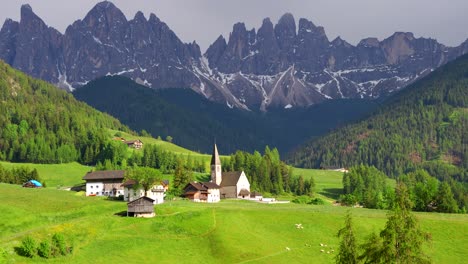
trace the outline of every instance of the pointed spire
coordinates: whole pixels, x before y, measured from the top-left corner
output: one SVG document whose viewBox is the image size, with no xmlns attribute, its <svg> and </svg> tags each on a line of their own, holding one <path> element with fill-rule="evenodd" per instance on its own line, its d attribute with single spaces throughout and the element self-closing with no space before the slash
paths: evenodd
<svg viewBox="0 0 468 264">
<path fill-rule="evenodd" d="M 212 157 L 211 159 L 211 163 L 209 164 L 214 165 L 221 165 L 221 163 L 218 152 L 216 143 L 215 142 L 213 149 Z"/>
</svg>

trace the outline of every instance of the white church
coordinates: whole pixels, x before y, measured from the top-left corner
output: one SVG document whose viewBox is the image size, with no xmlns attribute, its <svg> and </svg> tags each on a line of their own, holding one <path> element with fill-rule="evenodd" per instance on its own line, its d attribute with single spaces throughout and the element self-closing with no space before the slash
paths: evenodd
<svg viewBox="0 0 468 264">
<path fill-rule="evenodd" d="M 184 189 L 184 196 L 196 202 L 218 202 L 222 198 L 229 198 L 250 199 L 250 184 L 248 179 L 243 171 L 229 172 L 222 172 L 222 167 L 216 144 L 214 144 L 211 162 L 211 178 L 210 182 L 190 182 Z"/>
</svg>

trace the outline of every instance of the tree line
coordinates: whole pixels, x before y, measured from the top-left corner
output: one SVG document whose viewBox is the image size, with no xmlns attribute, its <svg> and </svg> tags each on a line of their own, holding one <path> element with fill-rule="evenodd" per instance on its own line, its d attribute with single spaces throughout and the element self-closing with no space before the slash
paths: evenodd
<svg viewBox="0 0 468 264">
<path fill-rule="evenodd" d="M 431 234 L 422 231 L 416 218 L 411 212 L 411 208 L 413 207 L 408 188 L 403 182 L 399 181 L 395 189 L 395 199 L 390 211 L 388 212 L 386 226 L 377 234 L 373 233 L 360 245 L 358 245 L 351 214 L 350 212 L 346 215 L 344 227 L 338 231 L 337 236 L 341 238 L 339 251 L 335 258 L 336 264 L 377 263 L 431 263 L 431 258 L 423 251 L 423 245 L 431 240 Z"/>
<path fill-rule="evenodd" d="M 21 185 L 28 181 L 33 180 L 35 180 L 41 182 L 41 179 L 38 172 L 34 167 L 34 169 L 30 169 L 21 166 L 12 168 L 13 169 L 8 169 L 4 168 L 0 163 L 0 182 L 2 183 L 13 184 Z M 42 183 L 45 188 L 45 184 L 43 181 Z"/>
<path fill-rule="evenodd" d="M 420 169 L 400 176 L 398 180 L 407 186 L 412 206 L 411 209 L 415 211 L 434 211 L 448 213 L 466 213 L 468 204 L 468 189 L 462 184 L 453 180 L 444 181 L 440 181 L 435 177 L 431 176 L 427 171 Z M 395 195 L 393 189 L 387 185 L 387 175 L 372 166 L 361 165 L 351 167 L 348 173 L 345 173 L 343 177 L 343 195 L 340 196 L 340 202 L 346 205 L 353 205 L 358 204 L 368 208 L 387 209 L 392 208 Z"/>
<path fill-rule="evenodd" d="M 263 155 L 256 151 L 252 154 L 242 151 L 237 151 L 228 158 L 221 159 L 223 171 L 239 171 L 243 170 L 248 178 L 251 186 L 251 190 L 256 190 L 264 192 L 268 192 L 274 194 L 289 193 L 293 193 L 297 195 L 312 195 L 315 184 L 312 178 L 308 179 L 304 179 L 302 176 L 298 177 L 293 177 L 293 168 L 282 161 L 281 161 L 279 151 L 275 148 L 271 149 L 266 145 Z"/>
</svg>

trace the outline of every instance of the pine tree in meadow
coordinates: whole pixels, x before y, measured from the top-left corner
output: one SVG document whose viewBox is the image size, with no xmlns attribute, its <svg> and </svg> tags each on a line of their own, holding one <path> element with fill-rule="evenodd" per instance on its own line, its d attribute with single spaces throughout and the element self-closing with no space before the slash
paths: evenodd
<svg viewBox="0 0 468 264">
<path fill-rule="evenodd" d="M 339 230 L 337 236 L 342 238 L 340 245 L 338 254 L 336 256 L 335 260 L 337 264 L 353 264 L 358 263 L 358 254 L 356 240 L 354 233 L 351 213 L 348 210 L 345 220 L 345 226 Z"/>
<path fill-rule="evenodd" d="M 380 238 L 373 234 L 363 246 L 364 250 L 363 254 L 358 258 L 365 261 L 363 263 L 431 263 L 430 258 L 423 252 L 422 247 L 423 243 L 430 241 L 430 235 L 420 230 L 417 219 L 411 212 L 412 204 L 407 186 L 402 182 L 399 182 L 395 190 L 396 196 L 393 210 L 389 212 L 387 222 L 385 227 L 380 233 Z"/>
</svg>

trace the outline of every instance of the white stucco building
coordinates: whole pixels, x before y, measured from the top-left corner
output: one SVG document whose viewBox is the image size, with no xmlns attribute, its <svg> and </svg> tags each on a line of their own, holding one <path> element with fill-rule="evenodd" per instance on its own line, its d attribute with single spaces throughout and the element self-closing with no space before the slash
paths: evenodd
<svg viewBox="0 0 468 264">
<path fill-rule="evenodd" d="M 124 178 L 124 170 L 109 170 L 107 171 L 100 171 L 88 172 L 83 178 L 86 182 L 86 196 L 102 196 L 117 197 L 124 194 L 124 190 L 122 186 L 122 182 Z"/>
<path fill-rule="evenodd" d="M 133 180 L 129 180 L 122 184 L 124 197 L 124 201 L 130 202 L 135 200 L 141 197 L 145 196 L 152 199 L 154 204 L 159 204 L 164 203 L 164 196 L 165 198 L 167 188 L 163 182 L 160 183 L 155 185 L 147 191 L 146 196 L 144 190 L 145 189 L 141 188 L 135 189 L 134 186 L 136 182 Z"/>
</svg>

